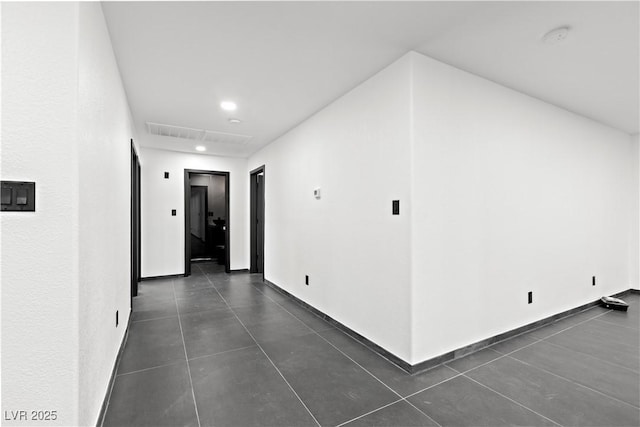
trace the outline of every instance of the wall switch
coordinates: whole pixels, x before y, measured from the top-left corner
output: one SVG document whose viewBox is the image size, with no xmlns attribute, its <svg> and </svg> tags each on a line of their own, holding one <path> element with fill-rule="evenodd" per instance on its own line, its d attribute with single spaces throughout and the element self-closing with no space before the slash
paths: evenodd
<svg viewBox="0 0 640 427">
<path fill-rule="evenodd" d="M 13 189 L 9 187 L 4 187 L 3 185 L 2 189 L 1 202 L 2 205 L 11 205 L 12 203 L 12 199 Z"/>
<path fill-rule="evenodd" d="M 392 215 L 399 215 L 399 200 L 393 200 L 392 203 Z"/>
<path fill-rule="evenodd" d="M 177 215 L 177 211 L 178 210 L 174 209 L 171 211 L 171 215 L 173 216 L 176 216 Z"/>
<path fill-rule="evenodd" d="M 307 275 L 305 275 L 305 285 L 307 285 L 308 287 L 309 283 L 309 276 Z"/>
<path fill-rule="evenodd" d="M 528 294 L 528 304 L 531 304 L 533 301 L 532 291 L 529 291 Z"/>
<path fill-rule="evenodd" d="M 115 322 L 116 327 L 118 327 L 119 321 L 119 313 L 117 309 L 116 311 L 116 317 L 115 315 L 116 324 Z"/>
<path fill-rule="evenodd" d="M 594 276 L 592 276 L 592 286 L 596 286 L 596 277 Z"/>
<path fill-rule="evenodd" d="M 165 179 L 169 179 L 169 172 L 164 172 L 164 177 Z"/>
<path fill-rule="evenodd" d="M 5 181 L 1 181 L 0 184 L 2 189 L 1 210 L 4 211 L 31 212 L 35 211 L 35 198 L 36 194 L 35 189 L 35 182 Z"/>
</svg>

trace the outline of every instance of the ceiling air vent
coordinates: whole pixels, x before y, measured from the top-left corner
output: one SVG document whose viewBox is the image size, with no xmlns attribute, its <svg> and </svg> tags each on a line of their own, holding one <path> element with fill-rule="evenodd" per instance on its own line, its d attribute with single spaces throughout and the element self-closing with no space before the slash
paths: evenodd
<svg viewBox="0 0 640 427">
<path fill-rule="evenodd" d="M 251 138 L 251 136 L 235 134 L 212 131 L 206 130 L 203 139 L 203 141 L 215 143 L 225 144 L 240 145 L 246 145 Z"/>
<path fill-rule="evenodd" d="M 179 138 L 193 140 L 201 140 L 203 136 L 205 131 L 201 129 L 196 129 L 162 124 L 147 122 L 147 129 L 149 133 L 155 135 Z"/>
<path fill-rule="evenodd" d="M 147 129 L 149 133 L 154 135 L 207 142 L 219 144 L 232 145 L 246 145 L 252 137 L 245 135 L 227 133 L 202 129 L 197 129 L 170 125 L 147 122 Z"/>
</svg>

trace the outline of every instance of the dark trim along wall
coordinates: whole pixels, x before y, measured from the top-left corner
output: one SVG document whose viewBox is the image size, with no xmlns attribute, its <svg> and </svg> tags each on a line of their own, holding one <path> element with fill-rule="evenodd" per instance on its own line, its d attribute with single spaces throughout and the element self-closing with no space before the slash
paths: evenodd
<svg viewBox="0 0 640 427">
<path fill-rule="evenodd" d="M 523 326 L 449 352 L 428 360 L 412 365 L 371 341 L 334 319 L 312 306 L 301 300 L 275 284 L 265 279 L 265 284 L 280 293 L 286 296 L 307 310 L 326 321 L 396 365 L 411 374 L 417 373 L 464 356 L 497 343 L 538 328 L 600 304 L 600 299 Z M 640 290 L 631 289 L 612 295 L 616 298 L 630 293 L 640 293 Z"/>
</svg>

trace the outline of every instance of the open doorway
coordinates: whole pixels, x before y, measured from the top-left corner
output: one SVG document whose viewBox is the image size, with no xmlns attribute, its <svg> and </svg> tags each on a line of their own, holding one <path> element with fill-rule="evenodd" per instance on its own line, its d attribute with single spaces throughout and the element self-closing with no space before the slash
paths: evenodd
<svg viewBox="0 0 640 427">
<path fill-rule="evenodd" d="M 262 273 L 264 278 L 264 240 L 265 192 L 264 188 L 265 184 L 265 167 L 264 165 L 250 172 L 250 273 Z"/>
<path fill-rule="evenodd" d="M 190 275 L 192 263 L 209 263 L 224 266 L 225 272 L 230 272 L 229 221 L 229 172 L 195 170 L 185 169 L 185 276 Z"/>
<path fill-rule="evenodd" d="M 140 183 L 141 179 L 141 169 L 139 159 L 135 149 L 133 139 L 131 139 L 131 162 L 130 219 L 130 262 L 131 266 L 130 271 L 130 294 L 132 298 L 138 296 L 138 284 L 141 278 L 141 201 L 141 187 Z"/>
</svg>

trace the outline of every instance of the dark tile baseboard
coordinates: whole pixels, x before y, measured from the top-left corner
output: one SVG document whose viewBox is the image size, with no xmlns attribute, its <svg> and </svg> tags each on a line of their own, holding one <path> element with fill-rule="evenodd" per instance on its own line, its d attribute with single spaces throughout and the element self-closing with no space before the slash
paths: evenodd
<svg viewBox="0 0 640 427">
<path fill-rule="evenodd" d="M 287 297 L 305 309 L 324 320 L 366 346 L 391 362 L 400 367 L 407 372 L 412 373 L 412 366 L 408 363 L 392 353 L 336 320 L 300 299 L 266 279 L 264 279 L 264 283 L 276 291 Z"/>
<path fill-rule="evenodd" d="M 321 318 L 404 370 L 411 374 L 418 373 L 477 351 L 497 343 L 514 337 L 564 318 L 593 307 L 600 303 L 600 299 L 523 326 L 491 337 L 446 353 L 413 365 L 407 362 L 343 324 L 324 313 L 266 279 L 263 280 L 266 285 L 290 299 L 308 311 Z M 611 295 L 615 297 L 621 297 L 629 293 L 640 293 L 638 289 L 630 289 Z"/>
<path fill-rule="evenodd" d="M 166 275 L 154 276 L 143 277 L 139 280 L 142 281 L 156 280 L 163 279 L 167 279 L 179 277 L 185 277 L 185 274 L 174 274 L 170 275 Z"/>
<path fill-rule="evenodd" d="M 117 372 L 117 369 L 123 354 L 124 349 L 127 341 L 131 323 L 132 319 L 132 310 L 130 310 L 129 317 L 124 335 L 120 345 L 110 378 L 102 405 L 100 411 L 96 425 L 98 427 L 102 427 L 106 413 L 110 396 L 113 386 Z"/>
</svg>

